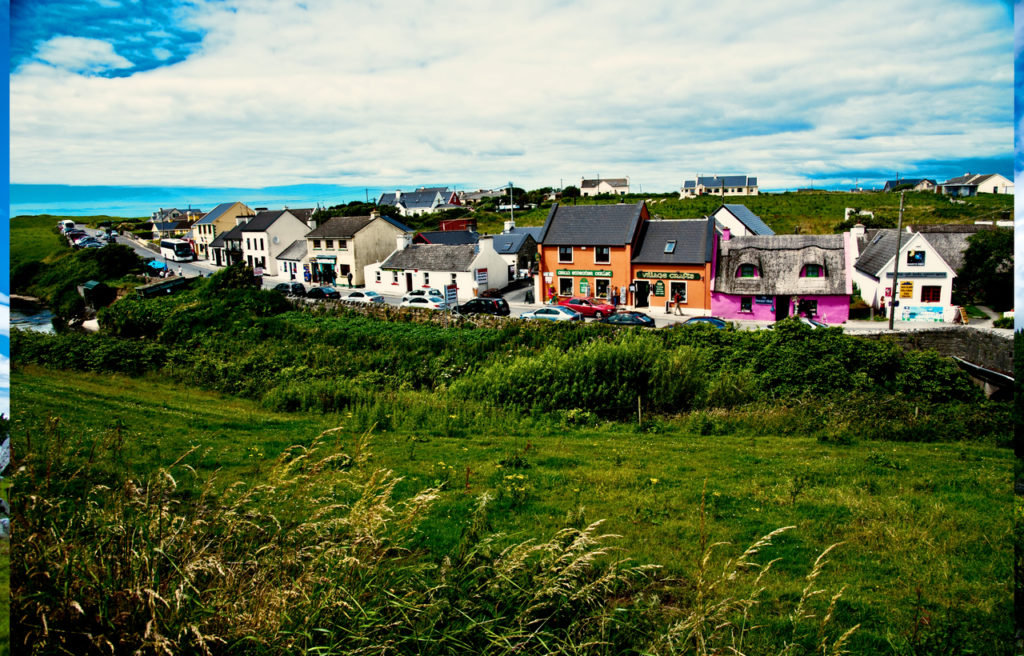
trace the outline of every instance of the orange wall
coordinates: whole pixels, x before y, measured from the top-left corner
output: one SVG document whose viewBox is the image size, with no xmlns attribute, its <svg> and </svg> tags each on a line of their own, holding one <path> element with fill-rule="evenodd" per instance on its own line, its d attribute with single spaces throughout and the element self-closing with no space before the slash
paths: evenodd
<svg viewBox="0 0 1024 656">
<path fill-rule="evenodd" d="M 571 264 L 558 262 L 558 247 L 538 245 L 540 255 L 539 260 L 540 279 L 545 289 L 548 285 L 542 274 L 550 271 L 553 275 L 550 285 L 558 289 L 558 279 L 565 276 L 557 276 L 557 270 L 608 270 L 612 272 L 610 284 L 614 287 L 629 286 L 632 273 L 630 262 L 632 251 L 632 246 L 610 246 L 609 263 L 594 264 L 594 246 L 581 247 L 573 246 L 573 260 Z M 579 276 L 573 276 L 573 296 L 579 293 Z M 593 294 L 594 276 L 588 275 L 586 277 L 591 286 L 591 294 Z"/>
<path fill-rule="evenodd" d="M 661 264 L 633 265 L 633 277 L 638 271 L 651 272 L 681 272 L 698 273 L 702 276 L 701 280 L 687 280 L 687 301 L 682 304 L 682 308 L 699 309 L 710 309 L 710 289 L 711 263 L 706 263 L 702 265 L 690 265 L 674 266 Z M 654 295 L 654 287 L 658 280 L 646 279 L 651 284 L 651 293 L 649 300 L 651 306 L 661 305 L 670 300 L 669 296 L 671 287 L 671 280 L 665 280 L 665 295 L 660 297 Z"/>
</svg>

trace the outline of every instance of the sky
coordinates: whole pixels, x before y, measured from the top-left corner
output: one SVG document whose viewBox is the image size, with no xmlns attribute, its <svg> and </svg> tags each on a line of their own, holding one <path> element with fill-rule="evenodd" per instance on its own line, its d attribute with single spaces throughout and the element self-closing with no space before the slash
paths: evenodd
<svg viewBox="0 0 1024 656">
<path fill-rule="evenodd" d="M 1009 2 L 932 1 L 924 12 L 920 3 L 898 0 L 823 3 L 801 0 L 779 2 L 647 0 L 628 4 L 603 0 L 490 2 L 451 0 L 380 2 L 324 0 L 11 1 L 11 182 L 24 184 L 260 186 L 311 184 L 392 187 L 431 183 L 468 189 L 513 183 L 524 188 L 578 184 L 581 177 L 628 177 L 638 191 L 671 191 L 696 174 L 750 174 L 766 189 L 876 185 L 895 176 L 948 178 L 970 171 L 1013 171 L 1013 12 Z"/>
</svg>

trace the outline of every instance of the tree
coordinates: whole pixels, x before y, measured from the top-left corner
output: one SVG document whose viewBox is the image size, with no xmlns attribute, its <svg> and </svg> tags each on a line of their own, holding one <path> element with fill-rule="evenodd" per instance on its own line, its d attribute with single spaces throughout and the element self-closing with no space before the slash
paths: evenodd
<svg viewBox="0 0 1024 656">
<path fill-rule="evenodd" d="M 576 187 L 571 185 L 566 187 L 562 190 L 562 198 L 576 198 L 580 196 L 580 190 Z"/>
<path fill-rule="evenodd" d="M 981 302 L 995 310 L 1001 311 L 1013 307 L 1013 230 L 998 228 L 993 230 L 983 230 L 968 237 L 968 247 L 964 254 L 964 261 L 957 273 L 957 286 L 972 299 Z"/>
</svg>

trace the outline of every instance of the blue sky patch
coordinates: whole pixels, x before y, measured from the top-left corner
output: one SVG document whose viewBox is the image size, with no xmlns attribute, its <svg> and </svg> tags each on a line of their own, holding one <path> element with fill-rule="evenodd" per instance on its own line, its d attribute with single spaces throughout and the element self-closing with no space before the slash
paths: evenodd
<svg viewBox="0 0 1024 656">
<path fill-rule="evenodd" d="M 126 77 L 138 72 L 154 69 L 183 61 L 200 46 L 204 33 L 186 27 L 184 21 L 191 7 L 189 2 L 171 3 L 105 0 L 93 3 L 67 0 L 40 2 L 17 0 L 10 4 L 10 48 L 9 69 L 12 73 L 28 62 L 40 62 L 80 74 L 107 77 Z"/>
</svg>

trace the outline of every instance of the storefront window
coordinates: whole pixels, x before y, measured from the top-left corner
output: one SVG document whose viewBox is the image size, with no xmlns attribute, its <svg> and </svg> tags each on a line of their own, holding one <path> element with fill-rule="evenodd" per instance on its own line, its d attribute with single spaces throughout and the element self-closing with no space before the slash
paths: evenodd
<svg viewBox="0 0 1024 656">
<path fill-rule="evenodd" d="M 677 291 L 681 297 L 680 303 L 687 303 L 687 284 L 684 282 L 672 282 L 670 286 L 669 300 L 674 302 Z"/>
<path fill-rule="evenodd" d="M 740 312 L 752 312 L 752 297 L 741 297 Z"/>
<path fill-rule="evenodd" d="M 559 278 L 559 283 L 558 294 L 561 296 L 572 296 L 573 292 L 573 278 Z"/>
<path fill-rule="evenodd" d="M 921 286 L 921 302 L 940 302 L 941 296 L 941 286 Z"/>
<path fill-rule="evenodd" d="M 610 285 L 610 279 L 598 278 L 595 281 L 595 296 L 605 298 L 608 296 Z"/>
</svg>

